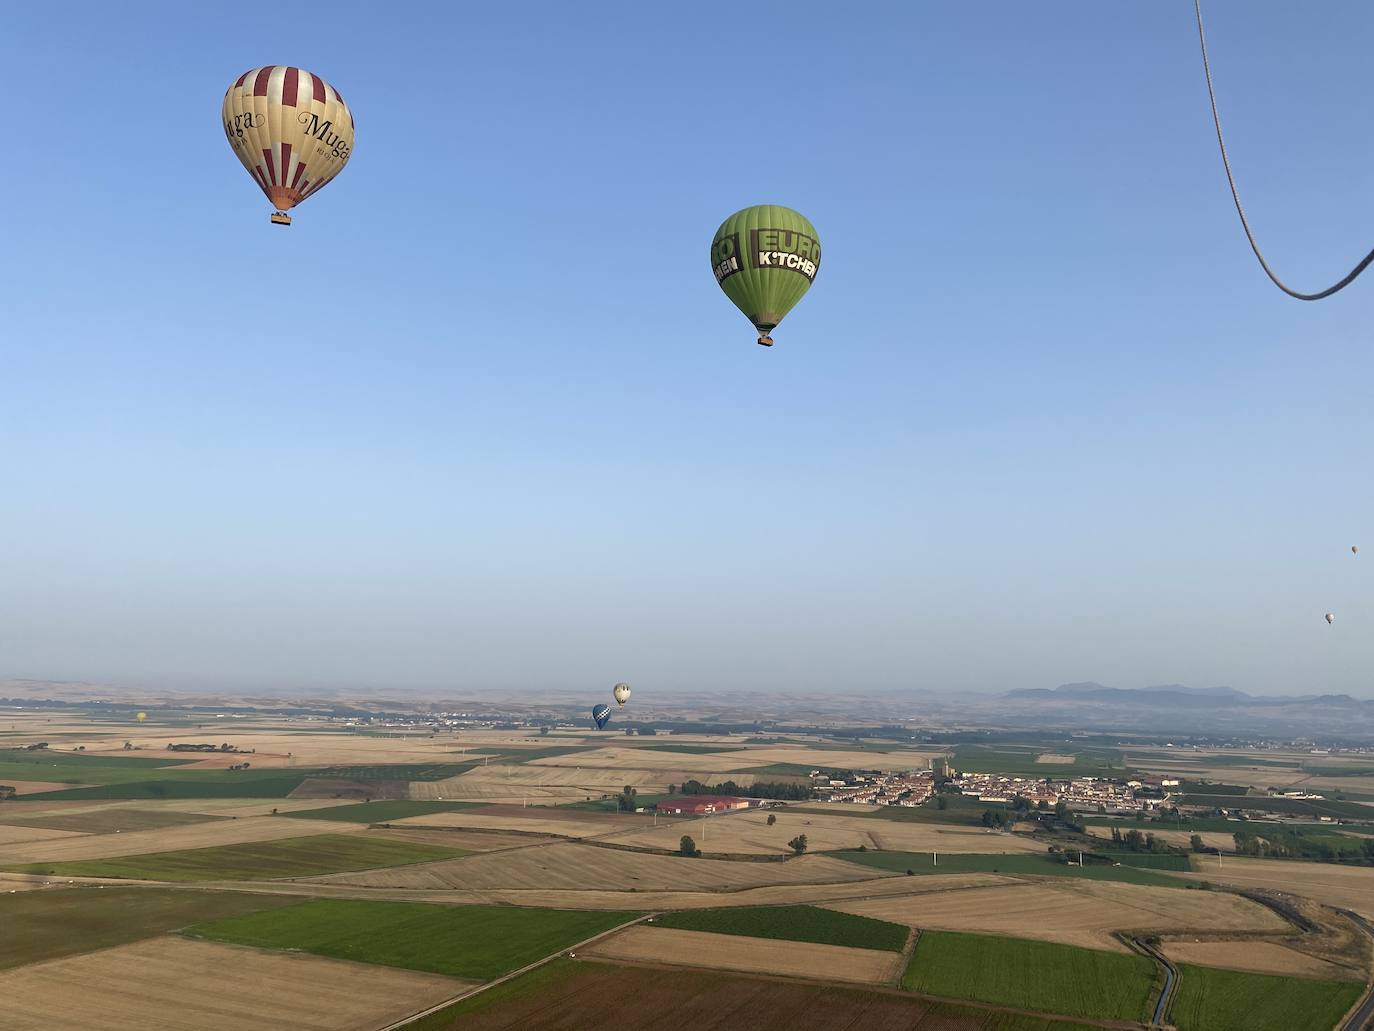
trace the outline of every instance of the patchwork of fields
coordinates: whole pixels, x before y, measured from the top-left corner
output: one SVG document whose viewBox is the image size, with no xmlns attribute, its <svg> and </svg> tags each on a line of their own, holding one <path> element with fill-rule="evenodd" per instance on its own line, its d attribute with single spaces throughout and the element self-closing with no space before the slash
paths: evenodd
<svg viewBox="0 0 1374 1031">
<path fill-rule="evenodd" d="M 44 722 L 43 731 L 67 750 L 0 751 L 0 783 L 33 784 L 18 801 L 0 802 L 0 954 L 6 987 L 4 1027 L 234 1028 L 374 1029 L 532 964 L 551 962 L 411 1025 L 414 1029 L 661 1028 L 663 1020 L 723 1027 L 744 1013 L 752 1029 L 843 1026 L 951 1031 L 1081 1031 L 1079 1020 L 1131 1022 L 1148 1018 L 1161 981 L 1153 962 L 1125 947 L 1116 934 L 1156 935 L 1183 972 L 1171 1019 L 1184 1031 L 1327 1031 L 1363 988 L 1352 938 L 1312 946 L 1273 909 L 1228 891 L 1188 889 L 1199 880 L 1293 893 L 1374 915 L 1374 867 L 1230 858 L 1121 854 L 1120 865 L 1065 866 L 1050 857 L 1043 833 L 995 833 L 978 825 L 985 805 L 960 797 L 917 809 L 806 803 L 700 819 L 661 818 L 565 805 L 635 785 L 646 798 L 688 778 L 747 784 L 822 768 L 923 767 L 933 751 L 857 742 L 742 743 L 738 736 L 648 740 L 509 732 L 384 736 L 317 727 L 215 726 L 212 734 L 250 752 L 252 770 L 227 770 L 244 752 L 167 756 L 167 728 L 100 726 Z M 1168 763 L 1168 759 L 1064 744 L 959 748 L 964 758 L 1056 776 Z M 1220 799 L 1227 768 L 1251 776 L 1366 778 L 1365 770 L 1283 756 L 1219 755 L 1208 758 Z M 1197 823 L 1205 843 L 1230 844 L 1230 823 Z M 64 888 L 49 878 L 117 878 L 123 883 Z M 692 836 L 705 858 L 673 855 L 683 834 Z M 793 858 L 788 841 L 805 834 L 809 852 Z M 1312 822 L 1297 834 L 1337 833 Z M 1257 1005 L 1268 1023 L 1244 1023 Z M 184 726 L 182 741 L 210 731 Z"/>
</svg>

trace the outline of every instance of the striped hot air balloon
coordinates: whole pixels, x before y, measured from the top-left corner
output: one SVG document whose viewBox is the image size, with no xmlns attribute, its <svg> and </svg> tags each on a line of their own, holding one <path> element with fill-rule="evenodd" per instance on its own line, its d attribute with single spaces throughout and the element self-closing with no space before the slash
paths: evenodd
<svg viewBox="0 0 1374 1031">
<path fill-rule="evenodd" d="M 338 175 L 353 153 L 355 130 L 352 113 L 336 89 L 319 76 L 294 66 L 266 66 L 247 70 L 227 89 L 222 108 L 224 131 L 235 154 L 274 206 L 272 222 L 289 226 L 291 219 L 285 212 L 327 185 Z"/>
</svg>

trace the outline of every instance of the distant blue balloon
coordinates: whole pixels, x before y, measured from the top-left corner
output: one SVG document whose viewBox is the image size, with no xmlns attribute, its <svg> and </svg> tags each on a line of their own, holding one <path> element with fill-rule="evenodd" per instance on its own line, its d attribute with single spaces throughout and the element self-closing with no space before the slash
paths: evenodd
<svg viewBox="0 0 1374 1031">
<path fill-rule="evenodd" d="M 601 704 L 594 707 L 592 711 L 592 717 L 598 730 L 603 729 L 609 721 L 611 716 L 611 710 L 609 705 Z"/>
</svg>

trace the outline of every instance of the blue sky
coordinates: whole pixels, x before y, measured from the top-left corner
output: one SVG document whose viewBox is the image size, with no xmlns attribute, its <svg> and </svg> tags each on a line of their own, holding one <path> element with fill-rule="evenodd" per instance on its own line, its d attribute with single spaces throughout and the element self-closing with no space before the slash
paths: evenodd
<svg viewBox="0 0 1374 1031">
<path fill-rule="evenodd" d="M 1235 223 L 1211 132 L 1189 3 L 936 5 L 789 3 L 719 7 L 639 4 L 366 5 L 256 16 L 182 5 L 28 5 L 10 10 L 0 50 L 12 82 L 0 256 L 0 674 L 195 688 L 388 687 L 510 691 L 630 682 L 647 689 L 997 690 L 1092 678 L 1122 687 L 1172 681 L 1266 692 L 1373 691 L 1374 574 L 1347 549 L 1363 540 L 1374 562 L 1370 319 L 1374 277 L 1319 305 L 1287 300 L 1263 280 Z M 1339 278 L 1371 244 L 1368 64 L 1374 9 L 1273 3 L 1207 5 L 1219 96 L 1247 208 L 1280 272 L 1309 290 Z M 353 162 L 282 231 L 222 137 L 222 92 L 244 69 L 287 62 L 321 73 L 349 99 L 359 131 Z M 818 226 L 826 258 L 813 289 L 763 348 L 711 279 L 707 245 L 725 215 L 760 201 L 795 206 Z"/>
</svg>

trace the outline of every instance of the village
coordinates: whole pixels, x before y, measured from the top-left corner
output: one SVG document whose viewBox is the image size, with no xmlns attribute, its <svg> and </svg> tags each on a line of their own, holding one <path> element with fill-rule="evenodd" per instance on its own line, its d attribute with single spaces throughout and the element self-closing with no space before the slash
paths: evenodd
<svg viewBox="0 0 1374 1031">
<path fill-rule="evenodd" d="M 1149 812 L 1166 804 L 1170 798 L 1169 789 L 1179 787 L 1178 779 L 1150 776 L 1121 780 L 1096 777 L 1056 779 L 954 770 L 945 761 L 938 770 L 854 772 L 844 779 L 837 779 L 820 770 L 812 773 L 813 786 L 821 796 L 833 802 L 858 803 L 912 807 L 923 805 L 934 793 L 938 781 L 947 782 L 965 796 L 981 802 L 1007 804 L 1022 796 L 1037 808 L 1050 808 L 1063 801 L 1080 810 L 1113 813 Z"/>
</svg>

